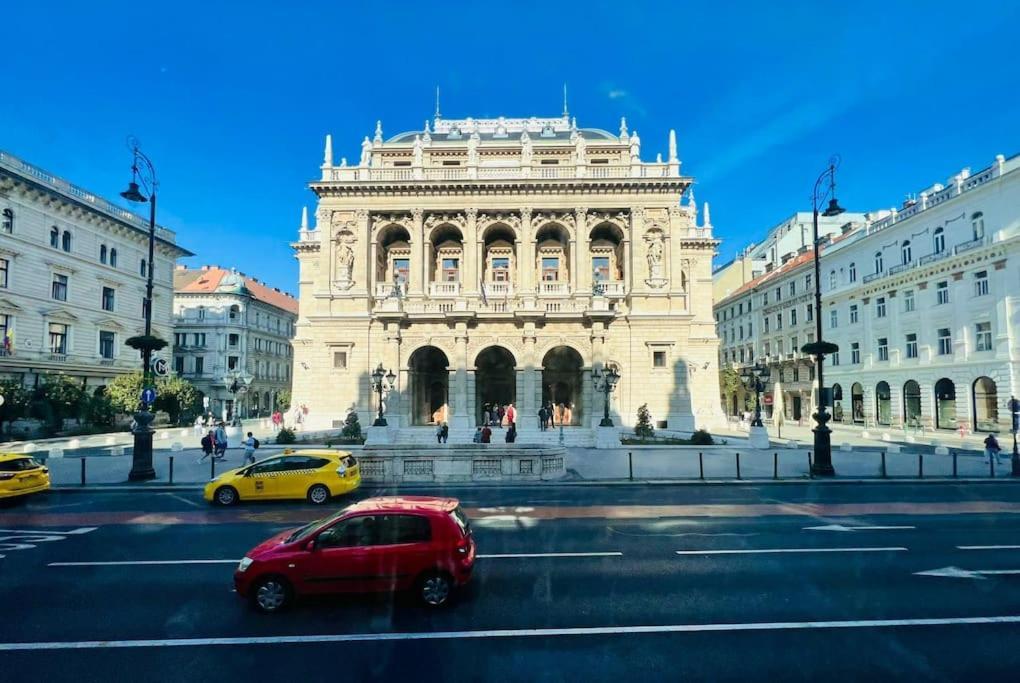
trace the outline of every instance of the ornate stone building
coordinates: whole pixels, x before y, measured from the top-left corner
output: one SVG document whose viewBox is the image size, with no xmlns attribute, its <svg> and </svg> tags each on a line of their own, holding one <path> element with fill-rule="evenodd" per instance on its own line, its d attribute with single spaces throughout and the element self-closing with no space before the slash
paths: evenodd
<svg viewBox="0 0 1020 683">
<path fill-rule="evenodd" d="M 336 427 L 353 407 L 369 425 L 377 406 L 370 373 L 380 365 L 396 374 L 395 387 L 385 398 L 388 422 L 413 435 L 409 428 L 447 420 L 453 429 L 474 429 L 486 403 L 515 404 L 522 433 L 537 431 L 537 413 L 543 402 L 559 405 L 577 443 L 602 419 L 604 397 L 593 384 L 592 371 L 614 366 L 622 377 L 609 401 L 616 425 L 633 425 L 638 407 L 646 402 L 660 428 L 683 430 L 714 426 L 722 419 L 718 401 L 718 345 L 713 318 L 711 261 L 716 246 L 706 206 L 699 226 L 690 177 L 681 175 L 674 134 L 670 132 L 667 161 L 642 162 L 639 138 L 622 120 L 619 134 L 579 127 L 567 114 L 557 118 L 432 120 L 421 129 L 384 139 L 379 123 L 373 139 L 363 139 L 359 164 L 334 163 L 331 138 L 327 136 L 321 180 L 310 184 L 319 199 L 314 229 L 303 215 L 299 239 L 294 245 L 300 265 L 300 312 L 295 339 L 294 401 L 309 406 L 309 427 Z"/>
</svg>

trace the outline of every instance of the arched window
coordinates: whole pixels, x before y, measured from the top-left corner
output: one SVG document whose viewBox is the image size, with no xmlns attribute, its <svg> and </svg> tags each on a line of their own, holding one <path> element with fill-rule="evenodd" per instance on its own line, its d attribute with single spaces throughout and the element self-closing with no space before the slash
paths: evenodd
<svg viewBox="0 0 1020 683">
<path fill-rule="evenodd" d="M 62 235 L 62 239 L 61 243 L 62 249 L 66 252 L 71 252 L 71 246 L 72 236 L 69 231 L 65 230 Z"/>
<path fill-rule="evenodd" d="M 50 246 L 54 248 L 59 248 L 60 235 L 59 230 L 56 226 L 52 226 L 50 233 Z"/>
<path fill-rule="evenodd" d="M 146 269 L 146 259 L 142 258 L 140 262 L 140 275 L 145 278 L 147 274 Z"/>
<path fill-rule="evenodd" d="M 14 219 L 14 211 L 10 208 L 5 208 L 2 213 L 2 223 L 0 226 L 5 233 L 13 233 Z"/>
<path fill-rule="evenodd" d="M 985 235 L 985 226 L 982 212 L 977 212 L 971 215 L 973 235 L 973 240 L 982 239 Z"/>
<path fill-rule="evenodd" d="M 874 257 L 875 273 L 879 273 L 883 272 L 884 268 L 883 257 L 882 252 L 876 252 Z"/>
<path fill-rule="evenodd" d="M 904 384 L 903 391 L 903 404 L 904 424 L 909 427 L 919 427 L 921 424 L 921 392 L 919 384 L 914 380 L 909 380 Z"/>
<path fill-rule="evenodd" d="M 117 252 L 116 248 L 110 248 L 110 255 L 109 260 L 112 267 L 117 267 Z"/>
<path fill-rule="evenodd" d="M 850 263 L 848 271 L 849 275 L 849 281 L 852 283 L 856 282 L 857 278 L 857 272 L 855 263 Z"/>
<path fill-rule="evenodd" d="M 829 286 L 830 290 L 835 289 L 837 285 L 837 277 L 836 272 L 834 269 L 829 272 Z"/>
<path fill-rule="evenodd" d="M 105 244 L 100 246 L 100 261 L 103 265 L 107 263 L 107 248 Z"/>
<path fill-rule="evenodd" d="M 956 400 L 955 385 L 953 381 L 947 378 L 942 378 L 934 385 L 936 427 L 939 429 L 946 429 L 951 430 L 957 428 L 956 415 Z"/>
<path fill-rule="evenodd" d="M 876 387 L 876 414 L 878 425 L 891 425 L 891 396 L 890 385 L 884 381 L 880 381 Z"/>
<path fill-rule="evenodd" d="M 902 243 L 901 248 L 901 263 L 905 264 L 909 264 L 912 259 L 912 253 L 911 244 L 909 240 L 907 240 Z"/>
<path fill-rule="evenodd" d="M 972 389 L 973 406 L 975 419 L 975 431 L 996 431 L 998 427 L 997 388 L 993 379 L 983 376 L 975 380 Z"/>
<path fill-rule="evenodd" d="M 945 237 L 943 228 L 940 227 L 935 229 L 933 238 L 934 244 L 934 253 L 939 254 L 943 253 L 945 250 Z"/>
</svg>

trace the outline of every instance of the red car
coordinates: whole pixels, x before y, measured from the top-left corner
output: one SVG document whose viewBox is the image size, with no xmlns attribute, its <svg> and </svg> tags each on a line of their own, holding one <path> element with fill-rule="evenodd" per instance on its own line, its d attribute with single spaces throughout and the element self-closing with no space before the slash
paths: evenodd
<svg viewBox="0 0 1020 683">
<path fill-rule="evenodd" d="M 468 583 L 472 574 L 476 550 L 470 526 L 456 499 L 407 496 L 368 499 L 347 507 L 331 516 L 299 528 L 281 533 L 258 545 L 242 559 L 234 575 L 236 591 L 240 596 L 250 599 L 258 610 L 269 613 L 285 608 L 296 596 L 332 593 L 385 591 L 413 589 L 426 605 L 437 607 L 446 604 L 453 589 Z"/>
</svg>

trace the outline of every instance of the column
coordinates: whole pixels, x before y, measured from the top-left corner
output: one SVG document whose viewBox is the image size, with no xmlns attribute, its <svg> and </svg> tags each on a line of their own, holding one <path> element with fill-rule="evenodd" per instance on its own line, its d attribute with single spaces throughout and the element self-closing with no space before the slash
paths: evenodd
<svg viewBox="0 0 1020 683">
<path fill-rule="evenodd" d="M 467 280 L 461 283 L 462 291 L 478 296 L 481 271 L 482 245 L 481 236 L 478 232 L 477 223 L 478 209 L 468 207 L 465 211 L 466 219 L 466 229 L 464 237 L 464 251 L 463 255 L 466 262 L 461 270 Z"/>
<path fill-rule="evenodd" d="M 575 216 L 576 234 L 575 244 L 577 253 L 573 259 L 575 267 L 579 269 L 573 280 L 576 284 L 575 293 L 591 294 L 592 288 L 592 268 L 588 238 L 587 217 L 587 207 L 577 207 L 574 211 Z"/>
<path fill-rule="evenodd" d="M 378 258 L 379 244 L 374 240 L 371 241 L 369 252 L 369 257 L 367 285 L 370 297 L 375 295 L 376 288 L 376 284 L 385 282 L 385 271 L 381 278 L 378 274 Z"/>
<path fill-rule="evenodd" d="M 518 268 L 518 283 L 519 291 L 523 294 L 535 294 L 535 278 L 534 274 L 535 264 L 535 244 L 531 222 L 532 218 L 532 208 L 526 207 L 521 209 L 521 235 L 520 248 L 517 254 L 519 263 Z"/>
<path fill-rule="evenodd" d="M 369 263 L 367 257 L 355 258 L 351 276 L 354 281 L 353 292 L 371 293 L 371 273 L 374 262 Z M 371 241 L 370 220 L 370 214 L 366 209 L 361 209 L 356 212 L 356 220 L 355 239 Z M 361 247 L 362 254 L 367 254 L 371 250 Z M 351 249 L 359 249 L 356 242 Z"/>
<path fill-rule="evenodd" d="M 524 328 L 524 351 L 522 359 L 523 371 L 523 384 L 521 392 L 518 396 L 518 409 L 522 417 L 518 420 L 520 428 L 534 429 L 538 428 L 537 415 L 540 404 L 540 386 L 541 382 L 540 371 L 535 369 L 536 361 L 535 357 L 536 347 L 535 322 L 527 322 Z"/>
<path fill-rule="evenodd" d="M 469 372 L 467 360 L 467 322 L 457 322 L 455 332 L 455 356 L 452 360 L 455 366 L 450 391 L 453 395 L 454 412 L 451 427 L 466 428 L 472 424 L 468 398 Z M 473 377 L 473 368 L 469 370 Z"/>
<path fill-rule="evenodd" d="M 425 262 L 425 254 L 424 249 L 425 239 L 423 227 L 423 209 L 415 208 L 412 213 L 411 248 L 409 293 L 420 297 L 425 290 L 424 284 Z"/>
<path fill-rule="evenodd" d="M 385 329 L 385 343 L 382 362 L 387 371 L 392 371 L 399 377 L 395 381 L 399 382 L 401 373 L 400 350 L 401 334 L 398 322 L 387 322 Z M 389 393 L 386 401 L 387 405 L 387 417 L 389 424 L 395 427 L 404 426 L 401 419 L 402 415 L 401 385 L 397 384 Z M 389 421 L 391 414 L 394 419 Z"/>
</svg>

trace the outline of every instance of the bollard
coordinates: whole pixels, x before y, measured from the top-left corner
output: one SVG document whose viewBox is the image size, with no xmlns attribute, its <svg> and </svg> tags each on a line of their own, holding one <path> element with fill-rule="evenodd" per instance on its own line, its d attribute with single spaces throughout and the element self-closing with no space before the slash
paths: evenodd
<svg viewBox="0 0 1020 683">
<path fill-rule="evenodd" d="M 633 469 L 632 456 L 632 452 L 628 452 L 629 479 L 631 481 L 633 481 Z"/>
<path fill-rule="evenodd" d="M 774 452 L 774 466 L 773 479 L 778 479 L 778 452 Z"/>
<path fill-rule="evenodd" d="M 740 456 L 739 452 L 736 452 L 736 479 L 739 480 L 741 479 L 740 466 Z"/>
<path fill-rule="evenodd" d="M 703 454 L 699 451 L 699 479 L 704 480 Z"/>
<path fill-rule="evenodd" d="M 173 485 L 174 473 L 174 457 L 172 454 L 169 458 L 169 484 Z"/>
<path fill-rule="evenodd" d="M 994 467 L 995 459 L 991 457 L 989 457 L 990 478 L 994 478 L 995 476 L 995 469 Z"/>
<path fill-rule="evenodd" d="M 808 451 L 807 455 L 808 465 L 808 471 L 809 479 L 813 479 L 812 462 L 812 452 Z"/>
<path fill-rule="evenodd" d="M 919 452 L 918 457 L 918 474 L 919 478 L 923 479 L 923 454 Z"/>
<path fill-rule="evenodd" d="M 80 485 L 85 487 L 86 483 L 86 464 L 85 457 L 80 457 Z"/>
<path fill-rule="evenodd" d="M 210 460 L 210 480 L 215 479 L 215 456 L 213 456 Z"/>
<path fill-rule="evenodd" d="M 952 452 L 952 474 L 953 478 L 957 478 L 957 453 L 954 449 Z"/>
</svg>

